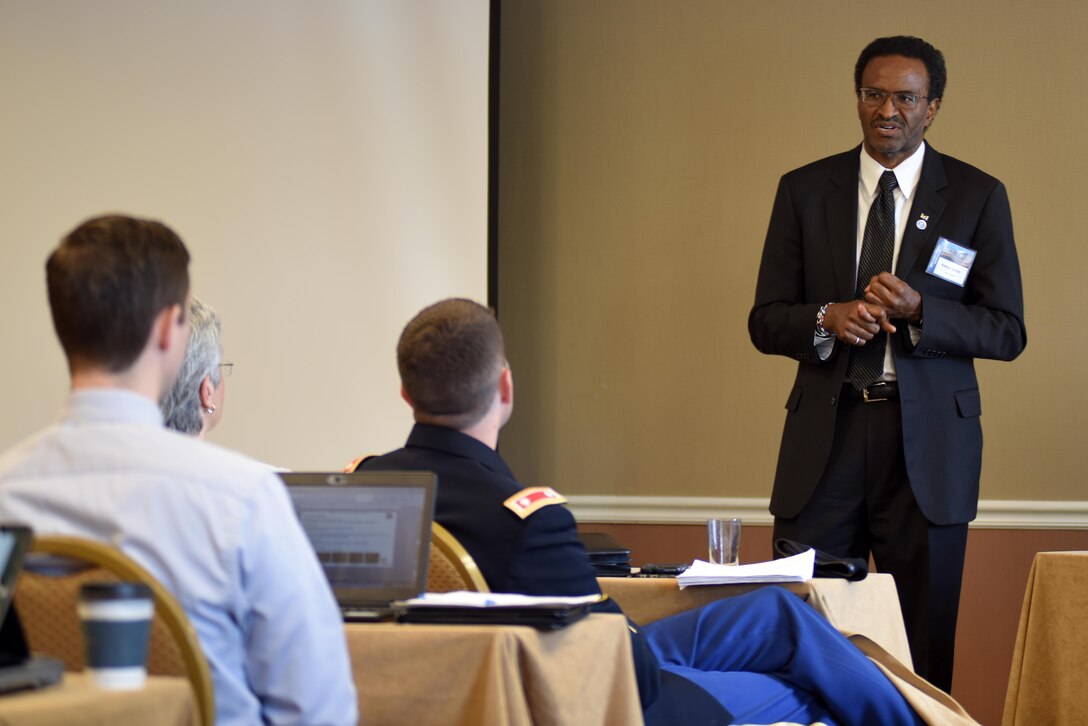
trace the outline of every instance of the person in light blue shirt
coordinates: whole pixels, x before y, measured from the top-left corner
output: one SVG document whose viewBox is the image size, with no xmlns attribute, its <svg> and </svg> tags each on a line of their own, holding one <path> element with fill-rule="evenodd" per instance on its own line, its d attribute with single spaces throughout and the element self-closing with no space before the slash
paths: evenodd
<svg viewBox="0 0 1088 726">
<path fill-rule="evenodd" d="M 48 260 L 46 272 L 54 326 L 69 363 L 72 393 L 58 422 L 0 456 L 0 520 L 29 524 L 36 532 L 87 537 L 113 544 L 147 568 L 177 597 L 194 626 L 211 667 L 218 724 L 356 724 L 357 700 L 340 614 L 315 555 L 299 525 L 281 481 L 268 467 L 234 453 L 164 428 L 159 403 L 178 377 L 189 333 L 188 251 L 174 232 L 159 222 L 120 216 L 89 219 L 69 234 Z"/>
</svg>

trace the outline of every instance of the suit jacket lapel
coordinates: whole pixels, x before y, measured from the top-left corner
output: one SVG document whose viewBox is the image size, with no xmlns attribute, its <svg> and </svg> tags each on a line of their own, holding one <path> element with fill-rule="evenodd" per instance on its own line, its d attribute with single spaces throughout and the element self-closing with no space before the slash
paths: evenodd
<svg viewBox="0 0 1088 726">
<path fill-rule="evenodd" d="M 946 205 L 945 199 L 938 192 L 947 185 L 942 156 L 927 143 L 920 178 L 909 213 L 895 269 L 896 276 L 904 280 L 914 265 L 921 251 L 932 247 L 939 221 Z M 924 229 L 918 227 L 918 222 L 924 222 Z"/>
<path fill-rule="evenodd" d="M 825 199 L 828 224 L 829 248 L 840 301 L 854 299 L 857 256 L 857 202 L 860 146 L 840 156 L 841 162 L 830 172 L 828 193 Z"/>
</svg>

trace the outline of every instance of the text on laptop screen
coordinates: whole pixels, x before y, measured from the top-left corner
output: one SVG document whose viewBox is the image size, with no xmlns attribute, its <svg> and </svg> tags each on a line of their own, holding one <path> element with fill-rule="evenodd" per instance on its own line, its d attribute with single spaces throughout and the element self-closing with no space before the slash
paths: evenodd
<svg viewBox="0 0 1088 726">
<path fill-rule="evenodd" d="M 300 521 L 312 544 L 332 586 L 357 587 L 380 584 L 393 586 L 410 584 L 416 581 L 421 532 L 419 524 L 421 511 L 425 505 L 425 491 L 417 488 L 372 486 L 364 488 L 349 488 L 296 486 L 291 488 L 291 493 Z"/>
</svg>

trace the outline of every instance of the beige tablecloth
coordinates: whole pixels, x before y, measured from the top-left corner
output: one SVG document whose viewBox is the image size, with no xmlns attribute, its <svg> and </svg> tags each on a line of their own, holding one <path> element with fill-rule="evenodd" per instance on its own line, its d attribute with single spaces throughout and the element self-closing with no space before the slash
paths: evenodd
<svg viewBox="0 0 1088 726">
<path fill-rule="evenodd" d="M 0 696 L 0 726 L 123 726 L 195 726 L 198 722 L 195 700 L 187 679 L 171 677 L 150 677 L 144 689 L 129 691 L 107 691 L 97 688 L 86 673 L 65 673 L 62 683 L 42 689 Z"/>
<path fill-rule="evenodd" d="M 875 573 L 858 582 L 820 578 L 803 583 L 778 584 L 802 597 L 840 631 L 864 635 L 908 667 L 913 667 L 894 580 L 888 574 Z M 713 585 L 689 587 L 681 591 L 673 578 L 619 578 L 601 577 L 598 581 L 603 591 L 618 602 L 628 616 L 638 624 L 644 625 L 670 615 L 701 606 L 718 599 L 735 596 L 768 585 Z"/>
<path fill-rule="evenodd" d="M 1088 724 L 1088 552 L 1043 552 L 1036 555 L 1029 576 L 1021 613 L 1002 722 L 1004 726 L 1044 725 L 1055 726 Z"/>
<path fill-rule="evenodd" d="M 618 615 L 595 614 L 560 631 L 538 631 L 529 627 L 491 626 L 375 624 L 345 624 L 358 695 L 361 724 L 462 724 L 466 726 L 582 726 L 642 723 L 626 621 Z"/>
</svg>

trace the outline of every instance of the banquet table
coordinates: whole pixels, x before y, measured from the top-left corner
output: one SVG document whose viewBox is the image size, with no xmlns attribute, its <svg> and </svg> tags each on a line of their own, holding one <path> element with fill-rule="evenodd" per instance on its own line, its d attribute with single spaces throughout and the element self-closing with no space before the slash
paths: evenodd
<svg viewBox="0 0 1088 726">
<path fill-rule="evenodd" d="M 1029 575 L 1023 602 L 1002 721 L 1003 726 L 1088 724 L 1088 660 L 1088 551 L 1042 552 L 1036 554 Z"/>
<path fill-rule="evenodd" d="M 195 726 L 200 723 L 195 699 L 188 680 L 178 677 L 150 676 L 143 688 L 135 690 L 102 690 L 95 685 L 87 673 L 66 672 L 61 683 L 39 689 L 0 695 L 0 726 L 70 726 L 74 724 L 100 724 L 112 726 Z"/>
<path fill-rule="evenodd" d="M 359 701 L 360 724 L 454 724 L 493 726 L 642 724 L 626 620 L 620 615 L 592 614 L 566 628 L 546 632 L 525 626 L 372 623 L 347 623 L 345 628 Z"/>
<path fill-rule="evenodd" d="M 783 587 L 803 599 L 840 631 L 862 634 L 876 643 L 906 666 L 913 667 L 894 580 L 890 574 L 872 573 L 863 580 L 852 582 L 836 578 L 815 578 L 807 582 L 767 584 L 710 585 L 691 586 L 681 590 L 674 578 L 658 577 L 598 577 L 603 592 L 616 600 L 630 618 L 641 626 L 668 616 L 701 606 L 718 599 L 735 596 L 758 588 L 770 586 Z"/>
</svg>

